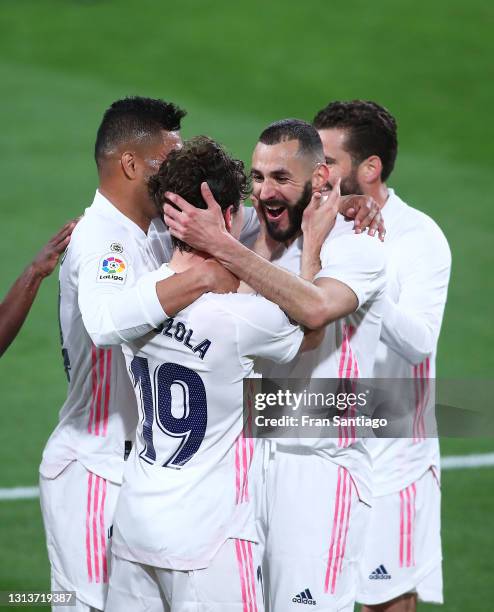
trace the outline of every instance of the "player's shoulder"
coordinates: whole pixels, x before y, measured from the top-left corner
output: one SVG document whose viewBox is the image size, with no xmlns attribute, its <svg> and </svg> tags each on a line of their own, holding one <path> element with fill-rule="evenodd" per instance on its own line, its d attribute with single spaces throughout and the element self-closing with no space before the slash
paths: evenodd
<svg viewBox="0 0 494 612">
<path fill-rule="evenodd" d="M 394 208 L 391 211 L 391 227 L 388 235 L 390 241 L 399 240 L 403 235 L 407 235 L 409 240 L 413 241 L 417 248 L 420 243 L 437 251 L 442 249 L 445 254 L 450 252 L 449 245 L 445 235 L 438 223 L 430 216 L 426 213 L 405 202 L 392 190 L 391 191 L 389 204 Z M 383 210 L 385 225 L 386 223 L 386 206 Z"/>
<path fill-rule="evenodd" d="M 262 296 L 257 294 L 236 293 L 220 294 L 209 293 L 202 297 L 208 308 L 217 312 L 221 315 L 227 315 L 238 325 L 249 325 L 260 328 L 270 328 L 281 321 L 287 319 L 280 307 Z"/>
<path fill-rule="evenodd" d="M 110 210 L 111 203 L 106 205 L 96 198 L 93 202 L 85 211 L 83 216 L 75 228 L 71 238 L 70 247 L 79 253 L 106 252 L 120 255 L 124 253 L 128 255 L 134 243 L 133 234 L 130 228 L 130 221 L 125 223 L 125 218 L 121 213 L 115 214 L 116 211 Z"/>
<path fill-rule="evenodd" d="M 383 215 L 386 224 L 387 209 L 389 205 L 389 210 L 393 223 L 397 228 L 401 227 L 407 231 L 413 230 L 420 231 L 429 231 L 438 233 L 444 236 L 443 232 L 435 220 L 423 211 L 416 208 L 399 197 L 394 191 L 390 189 L 390 196 L 388 202 L 383 209 Z"/>
<path fill-rule="evenodd" d="M 335 225 L 326 239 L 321 250 L 321 260 L 323 267 L 328 264 L 335 263 L 342 266 L 346 261 L 350 265 L 357 259 L 363 267 L 368 266 L 374 269 L 384 269 L 386 257 L 386 248 L 384 243 L 380 241 L 377 236 L 371 236 L 366 232 L 359 234 L 355 233 L 352 222 L 348 222 L 342 215 L 338 214 L 336 220 Z"/>
</svg>

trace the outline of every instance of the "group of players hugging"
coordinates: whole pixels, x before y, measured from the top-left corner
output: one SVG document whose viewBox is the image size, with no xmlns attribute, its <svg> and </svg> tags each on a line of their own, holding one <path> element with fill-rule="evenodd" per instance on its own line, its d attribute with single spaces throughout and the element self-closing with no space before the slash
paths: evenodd
<svg viewBox="0 0 494 612">
<path fill-rule="evenodd" d="M 105 112 L 96 136 L 95 155 L 100 182 L 93 201 L 77 223 L 66 227 L 47 252 L 47 275 L 63 250 L 60 269 L 60 324 L 68 393 L 56 427 L 45 448 L 40 468 L 40 495 L 54 590 L 76 591 L 76 610 L 119 612 L 286 612 L 302 609 L 348 612 L 359 601 L 365 611 L 407 612 L 415 610 L 418 600 L 442 603 L 439 444 L 424 427 L 425 404 L 434 402 L 435 355 L 449 283 L 451 256 L 444 234 L 430 217 L 406 204 L 387 184 L 397 157 L 397 122 L 385 108 L 371 101 L 332 102 L 316 114 L 312 124 L 296 119 L 277 120 L 262 131 L 253 150 L 250 174 L 215 141 L 202 135 L 183 142 L 179 131 L 185 112 L 173 103 L 133 96 L 115 102 Z M 301 381 L 321 379 L 408 379 L 417 393 L 406 407 L 414 428 L 403 437 L 364 437 L 352 425 L 338 427 L 334 435 L 253 437 L 249 428 L 252 414 L 244 410 L 244 387 L 252 393 L 258 377 Z M 396 391 L 393 402 L 406 401 Z"/>
</svg>

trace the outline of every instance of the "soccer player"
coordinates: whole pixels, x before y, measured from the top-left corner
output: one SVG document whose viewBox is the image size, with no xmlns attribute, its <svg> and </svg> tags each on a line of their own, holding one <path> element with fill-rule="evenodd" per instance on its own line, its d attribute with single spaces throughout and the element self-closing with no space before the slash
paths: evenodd
<svg viewBox="0 0 494 612">
<path fill-rule="evenodd" d="M 371 376 L 381 328 L 381 310 L 384 285 L 384 245 L 370 235 L 357 235 L 335 208 L 327 208 L 323 197 L 318 203 L 312 194 L 325 186 L 329 177 L 321 141 L 314 127 L 302 121 L 290 119 L 273 123 L 262 132 L 253 154 L 252 165 L 253 194 L 268 235 L 259 238 L 275 265 L 235 243 L 220 226 L 217 207 L 211 198 L 209 210 L 192 212 L 182 198 L 167 196 L 184 211 L 179 213 L 169 205 L 165 206 L 165 219 L 174 235 L 184 236 L 197 247 L 210 253 L 258 292 L 278 304 L 291 318 L 312 329 L 325 327 L 324 338 L 318 347 L 301 355 L 285 366 L 263 367 L 262 373 L 273 378 L 355 378 Z M 357 562 L 368 516 L 371 493 L 371 470 L 370 457 L 364 442 L 352 426 L 340 428 L 337 438 L 277 440 L 273 447 L 264 477 L 266 484 L 264 518 L 267 524 L 266 553 L 269 576 L 269 607 L 272 612 L 298 610 L 300 603 L 313 605 L 322 610 L 353 610 L 358 573 Z"/>
<path fill-rule="evenodd" d="M 136 446 L 128 462 L 115 516 L 112 548 L 113 564 L 106 612 L 157 610 L 259 610 L 263 609 L 261 588 L 258 582 L 255 522 L 253 512 L 253 475 L 251 469 L 255 441 L 243 437 L 243 379 L 252 374 L 254 358 L 260 356 L 283 363 L 291 360 L 299 350 L 303 335 L 299 327 L 290 323 L 279 307 L 259 296 L 235 293 L 227 295 L 206 294 L 175 316 L 167 319 L 161 328 L 123 346 L 139 407 L 139 419 Z M 164 203 L 166 190 L 177 192 L 195 207 L 204 208 L 200 187 L 203 180 L 208 182 L 224 216 L 226 229 L 234 239 L 238 238 L 242 227 L 241 202 L 246 196 L 247 182 L 242 162 L 229 157 L 218 144 L 206 137 L 197 137 L 185 143 L 182 149 L 171 152 L 151 185 L 158 202 Z M 203 263 L 207 255 L 191 248 L 181 240 L 173 239 L 174 249 L 170 263 L 149 276 L 156 279 L 183 272 Z"/>
<path fill-rule="evenodd" d="M 413 438 L 373 440 L 369 442 L 374 464 L 374 497 L 365 550 L 360 567 L 360 584 L 358 600 L 364 604 L 364 611 L 409 612 L 415 610 L 417 599 L 442 604 L 442 583 L 440 525 L 439 446 L 437 438 L 426 437 L 424 418 L 427 403 L 432 401 L 429 381 L 435 377 L 435 357 L 450 276 L 451 256 L 447 241 L 439 227 L 430 217 L 406 204 L 387 184 L 397 156 L 397 130 L 395 120 L 387 110 L 373 101 L 332 102 L 315 116 L 314 122 L 323 142 L 326 161 L 331 171 L 330 182 L 340 179 L 343 193 L 360 193 L 370 195 L 381 206 L 387 230 L 387 293 L 384 303 L 382 332 L 374 372 L 376 378 L 415 379 L 416 396 L 413 407 Z M 404 399 L 396 397 L 397 404 Z"/>
<path fill-rule="evenodd" d="M 105 113 L 97 134 L 94 152 L 100 181 L 94 200 L 75 229 L 60 271 L 60 316 L 63 359 L 69 382 L 67 398 L 60 413 L 59 423 L 45 447 L 40 468 L 40 496 L 51 568 L 52 590 L 74 590 L 77 594 L 77 610 L 104 609 L 109 573 L 109 541 L 114 509 L 122 477 L 125 457 L 135 436 L 136 418 L 135 396 L 127 375 L 120 343 L 148 332 L 176 312 L 207 291 L 233 291 L 239 282 L 215 262 L 204 262 L 192 269 L 159 282 L 135 283 L 143 273 L 157 268 L 169 258 L 169 239 L 156 207 L 148 191 L 148 181 L 168 154 L 181 146 L 180 123 L 185 113 L 174 104 L 152 99 L 136 97 L 116 101 Z"/>
<path fill-rule="evenodd" d="M 32 262 L 15 282 L 0 305 L 0 357 L 4 353 L 15 338 L 20 330 L 31 308 L 42 281 L 54 271 L 60 256 L 66 250 L 72 231 L 76 225 L 76 221 L 71 221 L 63 226 L 59 232 L 45 245 Z"/>
</svg>

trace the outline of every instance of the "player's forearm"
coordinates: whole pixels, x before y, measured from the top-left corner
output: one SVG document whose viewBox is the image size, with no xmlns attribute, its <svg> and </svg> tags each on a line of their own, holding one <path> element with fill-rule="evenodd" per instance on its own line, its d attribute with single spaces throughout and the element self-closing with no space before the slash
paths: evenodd
<svg viewBox="0 0 494 612">
<path fill-rule="evenodd" d="M 304 241 L 301 260 L 301 277 L 311 282 L 313 281 L 316 275 L 321 269 L 320 252 L 320 248 L 316 248 L 309 244 L 305 244 L 308 241 Z"/>
<path fill-rule="evenodd" d="M 80 304 L 84 324 L 95 345 L 101 347 L 116 345 L 134 340 L 160 326 L 168 316 L 172 316 L 192 303 L 204 293 L 214 289 L 214 273 L 203 266 L 198 266 L 182 273 L 174 274 L 163 279 L 161 269 L 140 279 L 135 286 L 123 291 L 98 294 L 93 291 L 90 295 L 83 294 Z"/>
<path fill-rule="evenodd" d="M 44 276 L 37 271 L 33 265 L 30 265 L 16 281 L 0 306 L 0 356 L 2 355 L 17 335 L 29 312 Z"/>
<path fill-rule="evenodd" d="M 272 264 L 247 248 L 226 234 L 222 241 L 215 246 L 213 254 L 219 262 L 239 278 L 248 284 L 254 290 L 281 307 L 291 319 L 310 329 L 315 329 L 321 326 L 320 322 L 325 316 L 326 306 L 323 294 L 316 286 L 292 273 Z"/>
<path fill-rule="evenodd" d="M 419 364 L 435 350 L 438 335 L 429 323 L 420 316 L 406 310 L 386 297 L 381 334 L 381 340 L 388 346 L 413 365 Z"/>
<path fill-rule="evenodd" d="M 185 272 L 175 274 L 161 281 L 156 284 L 156 292 L 160 303 L 164 311 L 169 316 L 173 316 L 194 302 L 205 293 L 214 289 L 211 285 L 211 281 L 203 266 L 196 266 L 189 269 Z"/>
</svg>

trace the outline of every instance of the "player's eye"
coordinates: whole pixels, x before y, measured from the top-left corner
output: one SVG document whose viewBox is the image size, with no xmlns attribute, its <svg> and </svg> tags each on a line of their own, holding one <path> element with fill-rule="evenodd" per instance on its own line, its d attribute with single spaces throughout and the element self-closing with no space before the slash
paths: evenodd
<svg viewBox="0 0 494 612">
<path fill-rule="evenodd" d="M 256 182 L 262 182 L 263 178 L 261 175 L 253 174 L 251 174 L 251 179 Z"/>
</svg>

